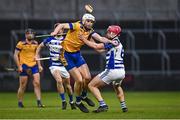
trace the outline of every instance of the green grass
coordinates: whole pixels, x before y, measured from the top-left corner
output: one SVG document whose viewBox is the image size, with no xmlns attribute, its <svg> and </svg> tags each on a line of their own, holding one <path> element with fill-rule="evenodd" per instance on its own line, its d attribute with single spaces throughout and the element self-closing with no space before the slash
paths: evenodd
<svg viewBox="0 0 180 120">
<path fill-rule="evenodd" d="M 0 93 L 0 118 L 7 119 L 15 118 L 18 119 L 23 118 L 30 119 L 34 118 L 45 119 L 52 119 L 50 118 L 59 119 L 129 119 L 133 118 L 140 119 L 151 119 L 155 118 L 160 119 L 169 119 L 176 118 L 180 119 L 180 92 L 126 92 L 126 102 L 129 109 L 129 112 L 125 113 L 122 113 L 118 100 L 116 98 L 115 94 L 112 92 L 104 92 L 103 95 L 105 100 L 109 107 L 109 112 L 99 113 L 98 114 L 90 112 L 91 113 L 83 113 L 79 110 L 71 110 L 69 105 L 67 110 L 61 110 L 61 103 L 59 99 L 58 94 L 54 92 L 55 93 L 47 92 L 43 92 L 43 102 L 46 106 L 46 108 L 37 108 L 36 106 L 36 102 L 35 97 L 33 93 L 26 93 L 24 97 L 24 102 L 25 108 L 21 109 L 17 107 L 17 102 L 16 93 Z M 97 107 L 98 103 L 96 101 L 96 106 L 95 108 L 91 107 L 88 107 L 91 111 Z M 91 94 L 90 97 L 95 101 Z"/>
</svg>

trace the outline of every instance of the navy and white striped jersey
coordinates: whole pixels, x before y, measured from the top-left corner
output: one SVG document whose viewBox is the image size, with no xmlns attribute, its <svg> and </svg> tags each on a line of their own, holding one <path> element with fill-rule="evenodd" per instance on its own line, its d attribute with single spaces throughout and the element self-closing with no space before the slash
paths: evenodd
<svg viewBox="0 0 180 120">
<path fill-rule="evenodd" d="M 64 39 L 64 37 L 57 38 L 55 37 L 49 37 L 43 41 L 44 45 L 48 47 L 50 56 L 50 66 L 63 66 L 63 65 L 60 60 L 59 58 L 62 46 L 60 45 L 61 43 Z"/>
<path fill-rule="evenodd" d="M 123 60 L 124 54 L 124 50 L 122 44 L 121 44 L 119 39 L 117 38 L 113 39 L 116 40 L 117 40 L 119 44 L 118 46 L 114 47 L 113 47 L 107 51 L 106 56 L 106 69 L 124 69 L 124 64 Z"/>
</svg>

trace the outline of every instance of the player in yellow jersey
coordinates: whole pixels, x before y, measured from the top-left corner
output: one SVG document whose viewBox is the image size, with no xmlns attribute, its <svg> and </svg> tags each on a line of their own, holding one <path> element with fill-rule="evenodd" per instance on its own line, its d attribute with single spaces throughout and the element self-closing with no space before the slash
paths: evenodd
<svg viewBox="0 0 180 120">
<path fill-rule="evenodd" d="M 41 66 L 39 61 L 38 63 L 35 59 L 35 56 L 36 50 L 38 46 L 38 45 L 37 41 L 34 40 L 35 34 L 35 33 L 32 29 L 28 29 L 25 31 L 25 35 L 26 39 L 23 41 L 19 41 L 17 45 L 16 46 L 14 54 L 14 59 L 16 64 L 18 68 L 19 76 L 19 87 L 17 95 L 18 99 L 18 107 L 22 108 L 24 107 L 23 102 L 23 98 L 27 83 L 28 79 L 28 78 L 32 73 L 33 78 L 33 82 L 34 90 L 37 100 L 37 106 L 40 107 L 44 107 L 44 106 L 41 102 L 41 98 L 40 81 L 40 76 L 39 72 L 43 71 Z"/>
<path fill-rule="evenodd" d="M 83 112 L 89 112 L 89 110 L 85 107 L 81 101 L 82 100 L 86 102 L 87 102 L 87 104 L 91 106 L 95 106 L 95 105 L 87 96 L 87 86 L 90 80 L 91 80 L 91 76 L 89 70 L 89 69 L 85 61 L 80 52 L 81 47 L 84 45 L 84 42 L 80 40 L 78 35 L 80 34 L 84 36 L 86 39 L 90 39 L 92 35 L 96 38 L 96 40 L 109 42 L 108 41 L 108 40 L 100 36 L 96 33 L 94 31 L 92 28 L 95 21 L 95 17 L 91 14 L 87 13 L 83 15 L 82 20 L 74 23 L 59 23 L 59 24 L 51 34 L 52 35 L 54 36 L 58 34 L 58 33 L 62 33 L 64 29 L 68 29 L 68 31 L 64 41 L 62 43 L 63 50 L 61 56 L 61 61 L 75 81 L 74 90 L 75 96 L 76 94 L 76 106 Z"/>
</svg>

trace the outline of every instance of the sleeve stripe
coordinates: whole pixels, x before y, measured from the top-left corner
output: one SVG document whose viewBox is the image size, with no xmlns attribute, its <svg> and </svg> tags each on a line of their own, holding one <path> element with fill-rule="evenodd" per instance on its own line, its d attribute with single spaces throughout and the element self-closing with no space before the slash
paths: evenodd
<svg viewBox="0 0 180 120">
<path fill-rule="evenodd" d="M 19 51 L 20 51 L 22 50 L 16 47 L 15 49 Z"/>
<path fill-rule="evenodd" d="M 69 23 L 70 30 L 73 30 L 73 24 L 71 23 Z"/>
</svg>

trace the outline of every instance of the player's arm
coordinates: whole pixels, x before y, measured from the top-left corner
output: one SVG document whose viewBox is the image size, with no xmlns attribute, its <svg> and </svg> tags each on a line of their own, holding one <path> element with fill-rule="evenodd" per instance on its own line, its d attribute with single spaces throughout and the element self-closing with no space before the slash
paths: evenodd
<svg viewBox="0 0 180 120">
<path fill-rule="evenodd" d="M 44 47 L 44 43 L 42 41 L 41 44 L 39 44 L 36 50 L 36 52 L 35 59 L 40 58 L 40 52 L 43 47 Z"/>
<path fill-rule="evenodd" d="M 106 50 L 103 48 L 101 49 L 93 49 L 96 51 L 100 53 L 104 52 Z M 94 39 L 91 38 L 90 41 L 97 44 L 94 40 Z"/>
<path fill-rule="evenodd" d="M 20 50 L 15 49 L 14 56 L 14 60 L 18 68 L 18 71 L 21 72 L 22 72 L 22 67 L 19 60 L 19 54 Z"/>
<path fill-rule="evenodd" d="M 39 44 L 36 50 L 35 59 L 41 58 L 40 57 L 40 52 L 43 47 L 44 47 L 44 43 L 42 41 L 41 44 Z M 43 68 L 41 64 L 40 60 L 37 60 L 38 68 L 40 73 L 42 71 L 43 69 Z"/>
<path fill-rule="evenodd" d="M 110 43 L 112 42 L 108 39 L 99 35 L 98 33 L 93 33 L 91 36 L 92 38 L 100 42 L 105 43 Z"/>
<path fill-rule="evenodd" d="M 106 49 L 106 43 L 96 43 L 92 38 L 89 40 L 86 39 L 83 35 L 79 35 L 79 39 L 81 40 L 87 45 L 92 48 L 93 48 L 98 52 L 104 52 Z"/>
<path fill-rule="evenodd" d="M 100 50 L 104 49 L 104 44 L 102 43 L 97 43 L 92 39 L 88 40 L 86 39 L 82 39 L 87 46 L 88 44 L 88 46 L 97 50 Z"/>
<path fill-rule="evenodd" d="M 50 34 L 53 36 L 57 35 L 59 33 L 63 33 L 64 29 L 71 29 L 72 25 L 72 23 L 59 23 L 52 33 Z"/>
<path fill-rule="evenodd" d="M 119 45 L 117 43 L 112 41 L 113 40 L 110 40 L 105 37 L 100 36 L 98 33 L 93 33 L 91 36 L 92 38 L 100 42 L 105 43 L 110 43 L 114 45 L 115 46 Z"/>
<path fill-rule="evenodd" d="M 90 41 L 86 39 L 83 35 L 79 34 L 78 36 L 80 40 L 81 40 L 87 45 L 92 48 L 97 49 L 103 49 L 104 47 L 103 48 L 103 43 L 98 43 L 98 44 L 92 41 L 92 37 Z"/>
<path fill-rule="evenodd" d="M 91 37 L 90 41 L 85 38 L 84 36 L 79 34 L 79 39 L 81 40 L 87 45 L 92 48 L 93 48 L 99 52 L 102 52 L 106 50 L 110 50 L 111 48 L 115 47 L 117 46 L 115 46 L 111 43 L 98 43 L 94 42 L 92 38 Z"/>
</svg>

